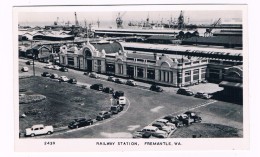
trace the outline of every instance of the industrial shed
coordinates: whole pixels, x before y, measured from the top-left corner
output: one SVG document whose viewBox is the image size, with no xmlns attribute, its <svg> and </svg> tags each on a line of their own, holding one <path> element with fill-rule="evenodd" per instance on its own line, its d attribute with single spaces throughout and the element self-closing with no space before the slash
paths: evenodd
<svg viewBox="0 0 260 157">
<path fill-rule="evenodd" d="M 182 42 L 182 45 L 206 45 L 223 46 L 229 48 L 239 47 L 243 47 L 242 38 L 241 36 L 215 36 L 213 37 L 193 37 L 186 39 L 185 38 Z"/>
</svg>

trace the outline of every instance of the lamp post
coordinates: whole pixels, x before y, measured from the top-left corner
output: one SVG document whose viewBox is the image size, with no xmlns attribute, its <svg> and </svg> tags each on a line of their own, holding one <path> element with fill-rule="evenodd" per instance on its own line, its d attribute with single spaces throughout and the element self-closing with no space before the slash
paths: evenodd
<svg viewBox="0 0 260 157">
<path fill-rule="evenodd" d="M 34 67 L 35 54 L 32 48 L 33 39 L 32 41 L 31 39 L 31 48 L 33 61 L 33 76 L 35 76 L 35 65 Z"/>
</svg>

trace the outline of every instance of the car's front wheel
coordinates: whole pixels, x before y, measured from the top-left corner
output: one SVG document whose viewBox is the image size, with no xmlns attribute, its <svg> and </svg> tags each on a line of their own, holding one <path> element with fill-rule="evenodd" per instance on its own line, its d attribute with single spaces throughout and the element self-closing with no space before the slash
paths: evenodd
<svg viewBox="0 0 260 157">
<path fill-rule="evenodd" d="M 51 131 L 48 131 L 47 134 L 50 135 L 51 133 Z"/>
<path fill-rule="evenodd" d="M 33 133 L 32 132 L 31 137 L 34 137 L 36 135 Z"/>
</svg>

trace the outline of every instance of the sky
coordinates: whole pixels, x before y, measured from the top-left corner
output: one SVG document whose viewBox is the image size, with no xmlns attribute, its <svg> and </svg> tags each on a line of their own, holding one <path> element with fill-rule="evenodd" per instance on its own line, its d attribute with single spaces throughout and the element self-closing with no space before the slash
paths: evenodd
<svg viewBox="0 0 260 157">
<path fill-rule="evenodd" d="M 74 12 L 19 12 L 18 17 L 19 24 L 25 25 L 26 24 L 30 25 L 31 24 L 47 24 L 51 25 L 55 21 L 56 21 L 58 16 L 60 22 L 64 21 L 65 22 L 70 21 L 71 25 L 75 23 L 75 19 Z M 192 23 L 211 23 L 221 17 L 222 22 L 233 20 L 232 21 L 236 20 L 237 22 L 241 22 L 242 18 L 242 12 L 234 10 L 230 11 L 223 10 L 221 11 L 187 11 L 183 10 L 187 22 L 188 17 L 191 24 Z M 155 22 L 163 20 L 165 24 L 172 16 L 172 19 L 176 18 L 177 19 L 180 13 L 180 10 L 176 11 L 124 11 L 119 14 L 123 15 L 124 25 L 131 21 L 143 21 L 149 16 L 151 22 Z M 84 11 L 86 12 L 77 12 L 77 17 L 79 22 L 83 25 L 85 20 L 89 23 L 95 23 L 99 20 L 101 25 L 105 23 L 115 23 L 115 20 L 119 12 L 113 11 L 115 12 L 109 11 L 101 11 L 97 12 L 89 11 L 90 12 Z"/>
</svg>

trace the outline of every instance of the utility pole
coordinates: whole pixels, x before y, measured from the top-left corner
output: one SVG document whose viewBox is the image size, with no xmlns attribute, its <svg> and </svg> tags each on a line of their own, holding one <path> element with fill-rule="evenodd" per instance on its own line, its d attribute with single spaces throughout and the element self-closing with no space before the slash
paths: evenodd
<svg viewBox="0 0 260 157">
<path fill-rule="evenodd" d="M 33 76 L 35 76 L 35 66 L 34 65 L 35 55 L 33 50 L 32 47 L 33 40 L 31 40 L 31 48 L 33 60 Z"/>
</svg>

